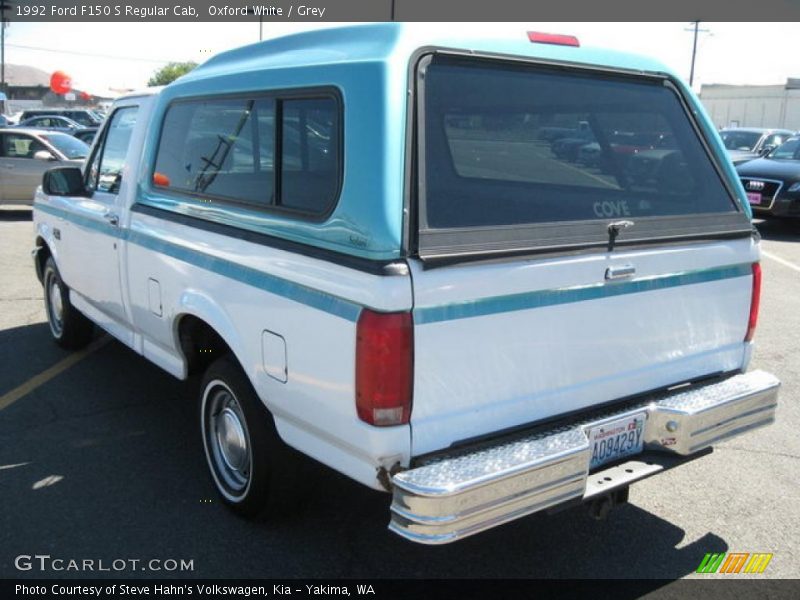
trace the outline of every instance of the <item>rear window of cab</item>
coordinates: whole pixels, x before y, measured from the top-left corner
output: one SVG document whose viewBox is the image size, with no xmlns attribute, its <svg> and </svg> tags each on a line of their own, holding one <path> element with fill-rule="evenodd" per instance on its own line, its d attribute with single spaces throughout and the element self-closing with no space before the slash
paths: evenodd
<svg viewBox="0 0 800 600">
<path fill-rule="evenodd" d="M 263 95 L 204 98 L 176 101 L 170 105 L 164 117 L 152 181 L 154 187 L 197 198 L 207 203 L 230 204 L 265 210 L 285 211 L 314 218 L 326 215 L 336 203 L 341 182 L 341 107 L 338 97 L 332 94 L 281 97 Z"/>
<path fill-rule="evenodd" d="M 603 242 L 609 220 L 629 219 L 635 224 L 627 234 L 652 239 L 662 233 L 674 236 L 688 220 L 694 232 L 718 230 L 721 216 L 743 228 L 747 220 L 690 117 L 676 89 L 665 78 L 645 77 L 438 55 L 421 64 L 418 82 L 422 112 L 418 151 L 421 175 L 419 200 L 421 243 L 441 247 L 475 244 L 482 247 L 491 239 L 498 245 L 565 245 Z M 478 235 L 477 230 L 494 229 L 493 235 Z"/>
</svg>

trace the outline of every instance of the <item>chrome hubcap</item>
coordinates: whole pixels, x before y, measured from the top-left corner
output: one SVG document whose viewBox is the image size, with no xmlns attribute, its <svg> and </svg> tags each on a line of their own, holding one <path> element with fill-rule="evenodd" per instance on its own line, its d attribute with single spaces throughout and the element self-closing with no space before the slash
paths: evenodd
<svg viewBox="0 0 800 600">
<path fill-rule="evenodd" d="M 220 382 L 212 383 L 206 392 L 204 412 L 204 434 L 208 456 L 215 478 L 221 490 L 225 495 L 235 498 L 241 495 L 248 487 L 251 474 L 251 452 L 249 436 L 241 407 L 232 392 Z"/>
<path fill-rule="evenodd" d="M 53 272 L 48 275 L 47 286 L 48 310 L 49 322 L 54 336 L 60 336 L 62 331 L 63 309 L 63 304 L 61 292 Z"/>
<path fill-rule="evenodd" d="M 216 420 L 217 442 L 220 448 L 221 455 L 227 466 L 232 470 L 239 471 L 246 467 L 247 461 L 247 445 L 244 431 L 241 423 L 237 415 L 229 408 L 225 408 L 218 416 Z"/>
</svg>

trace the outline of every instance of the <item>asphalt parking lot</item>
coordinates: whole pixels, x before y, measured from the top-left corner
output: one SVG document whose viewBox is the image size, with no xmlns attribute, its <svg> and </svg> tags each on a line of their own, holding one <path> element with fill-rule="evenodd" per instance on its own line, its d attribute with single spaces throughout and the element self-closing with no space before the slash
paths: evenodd
<svg viewBox="0 0 800 600">
<path fill-rule="evenodd" d="M 580 509 L 527 518 L 447 547 L 424 547 L 405 542 L 387 531 L 389 496 L 369 490 L 310 461 L 302 465 L 304 500 L 286 508 L 278 520 L 250 523 L 233 516 L 217 500 L 202 457 L 192 384 L 179 382 L 116 342 L 102 339 L 88 352 L 72 356 L 50 342 L 41 295 L 29 254 L 32 238 L 30 211 L 0 210 L 0 501 L 0 577 L 97 576 L 103 573 L 17 571 L 15 556 L 44 554 L 68 560 L 169 559 L 194 561 L 192 572 L 141 572 L 135 569 L 111 574 L 128 577 L 349 577 L 668 578 L 699 577 L 694 572 L 706 552 L 769 552 L 775 555 L 762 577 L 800 578 L 800 434 L 800 223 L 762 222 L 764 284 L 754 366 L 775 372 L 783 381 L 777 424 L 720 445 L 712 455 L 632 487 L 629 503 L 598 523 Z"/>
</svg>

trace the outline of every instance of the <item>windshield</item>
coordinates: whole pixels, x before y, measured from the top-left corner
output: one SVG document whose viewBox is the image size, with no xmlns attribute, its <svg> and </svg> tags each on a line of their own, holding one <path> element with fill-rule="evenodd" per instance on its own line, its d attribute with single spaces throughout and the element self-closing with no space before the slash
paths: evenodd
<svg viewBox="0 0 800 600">
<path fill-rule="evenodd" d="M 770 153 L 768 158 L 775 159 L 783 159 L 796 160 L 800 159 L 800 138 L 791 138 Z"/>
<path fill-rule="evenodd" d="M 757 144 L 762 134 L 758 132 L 736 131 L 721 131 L 720 135 L 726 149 L 731 150 L 753 150 Z"/>
<path fill-rule="evenodd" d="M 55 133 L 40 136 L 53 146 L 68 159 L 84 159 L 88 154 L 89 146 L 80 140 L 66 134 Z"/>
</svg>

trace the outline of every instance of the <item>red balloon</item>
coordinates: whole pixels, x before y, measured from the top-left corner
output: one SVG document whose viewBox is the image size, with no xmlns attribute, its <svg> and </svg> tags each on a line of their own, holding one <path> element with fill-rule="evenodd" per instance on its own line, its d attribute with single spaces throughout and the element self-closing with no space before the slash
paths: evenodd
<svg viewBox="0 0 800 600">
<path fill-rule="evenodd" d="M 50 88 L 54 93 L 62 95 L 70 91 L 72 87 L 71 77 L 62 71 L 56 71 L 51 75 L 50 84 Z"/>
<path fill-rule="evenodd" d="M 82 91 L 80 94 L 80 98 L 83 100 L 90 100 L 92 95 L 85 91 Z"/>
</svg>

